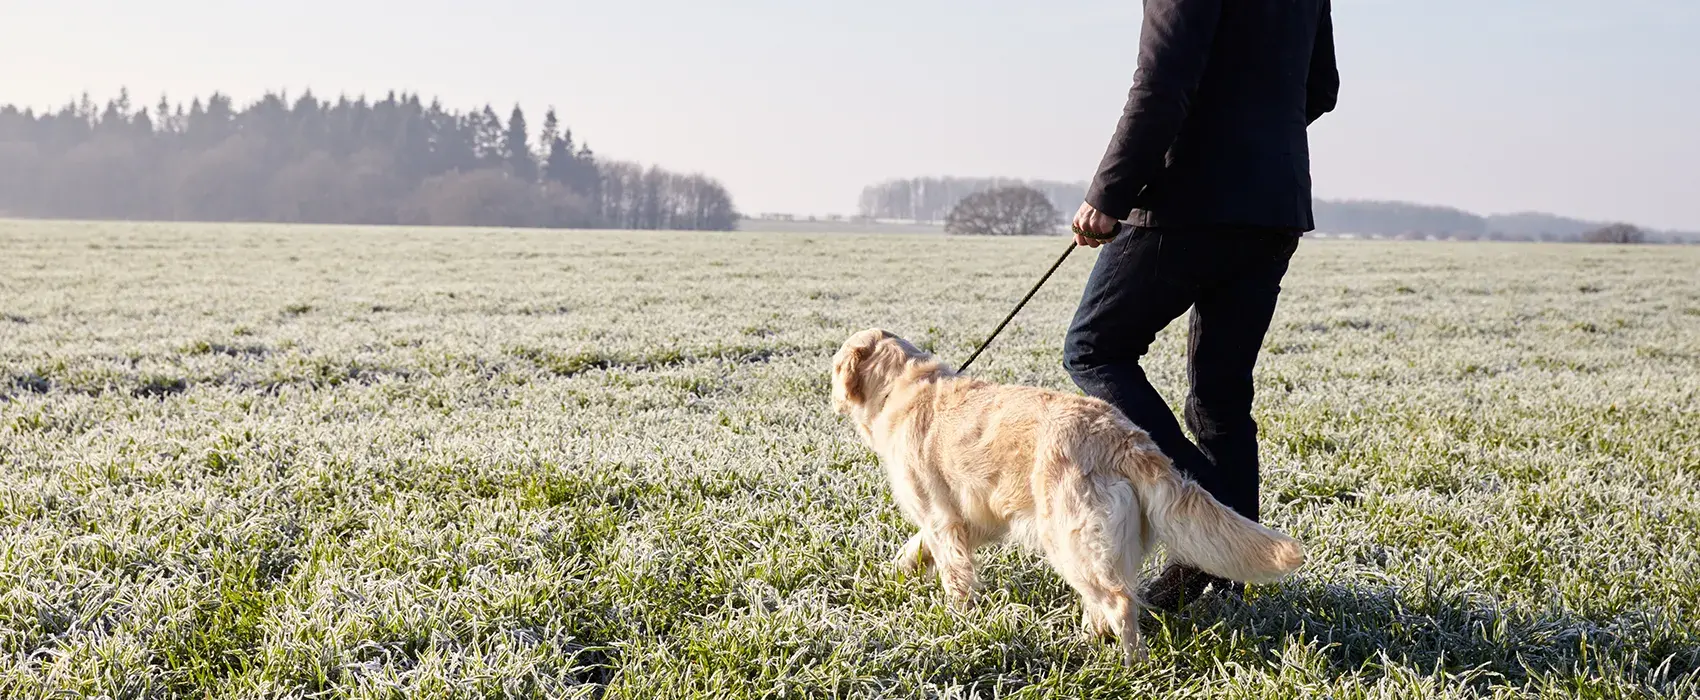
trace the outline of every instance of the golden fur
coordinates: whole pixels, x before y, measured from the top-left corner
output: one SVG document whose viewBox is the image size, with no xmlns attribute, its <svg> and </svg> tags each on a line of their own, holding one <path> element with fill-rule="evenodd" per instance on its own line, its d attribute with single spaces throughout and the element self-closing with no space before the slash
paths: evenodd
<svg viewBox="0 0 1700 700">
<path fill-rule="evenodd" d="M 903 547 L 894 564 L 910 572 L 934 565 L 951 602 L 969 608 L 975 583 L 974 550 L 1008 535 L 1038 549 L 1081 596 L 1088 633 L 1117 635 L 1130 661 L 1145 654 L 1138 627 L 1138 577 L 1154 540 L 1165 544 L 1172 558 L 1231 580 L 1271 582 L 1300 567 L 1304 556 L 1299 542 L 1234 513 L 1176 470 L 1144 431 L 1102 400 L 1038 388 L 999 385 L 957 374 L 927 353 L 889 332 L 873 328 L 853 335 L 833 357 L 832 398 L 835 410 L 849 417 L 862 440 L 881 458 L 899 508 L 919 530 Z"/>
</svg>

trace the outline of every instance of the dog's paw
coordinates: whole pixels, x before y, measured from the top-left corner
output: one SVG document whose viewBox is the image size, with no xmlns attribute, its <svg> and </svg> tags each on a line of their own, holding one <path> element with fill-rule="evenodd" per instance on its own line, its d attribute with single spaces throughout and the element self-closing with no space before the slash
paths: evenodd
<svg viewBox="0 0 1700 700">
<path fill-rule="evenodd" d="M 893 571 L 902 575 L 913 575 L 925 573 L 930 570 L 930 563 L 921 557 L 909 556 L 900 556 L 890 561 L 890 566 Z"/>
<path fill-rule="evenodd" d="M 909 575 L 926 572 L 931 568 L 931 561 L 919 539 L 914 537 L 890 563 L 892 569 L 898 573 Z"/>
<path fill-rule="evenodd" d="M 1100 614 L 1096 614 L 1088 608 L 1082 614 L 1082 637 L 1089 641 L 1116 637 L 1116 633 L 1109 621 Z"/>
<path fill-rule="evenodd" d="M 1130 668 L 1134 668 L 1149 662 L 1150 658 L 1148 649 L 1142 641 L 1125 647 L 1123 651 L 1124 659 L 1124 666 Z"/>
<path fill-rule="evenodd" d="M 977 604 L 972 596 L 952 596 L 949 600 L 949 604 L 951 609 L 959 613 L 967 613 L 971 612 L 975 609 Z"/>
</svg>

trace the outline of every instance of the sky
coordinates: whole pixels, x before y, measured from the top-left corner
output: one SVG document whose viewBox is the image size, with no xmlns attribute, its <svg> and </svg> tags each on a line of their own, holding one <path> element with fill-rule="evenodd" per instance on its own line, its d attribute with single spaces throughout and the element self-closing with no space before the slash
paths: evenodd
<svg viewBox="0 0 1700 700">
<path fill-rule="evenodd" d="M 998 176 L 1080 181 L 1088 180 L 1120 113 L 1134 69 L 1141 8 L 1138 0 L 714 0 L 488 0 L 484 2 L 340 0 L 273 2 L 187 0 L 0 0 L 0 102 L 48 108 L 87 92 L 102 102 L 127 86 L 139 105 L 224 91 L 242 102 L 271 91 L 379 96 L 394 88 L 441 98 L 451 108 L 524 106 L 535 125 L 548 106 L 600 155 L 714 176 L 726 184 L 745 213 L 853 214 L 861 187 L 886 179 L 929 175 Z M 1700 232 L 1700 3 L 1693 0 L 1333 0 L 1342 87 L 1339 109 L 1312 127 L 1313 176 L 1318 197 L 1415 201 L 1495 214 L 1531 210 Z"/>
</svg>

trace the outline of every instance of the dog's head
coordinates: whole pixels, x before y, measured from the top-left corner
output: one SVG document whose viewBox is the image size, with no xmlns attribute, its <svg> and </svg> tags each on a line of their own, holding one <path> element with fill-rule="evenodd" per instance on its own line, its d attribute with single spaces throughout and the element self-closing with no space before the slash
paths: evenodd
<svg viewBox="0 0 1700 700">
<path fill-rule="evenodd" d="M 921 375 L 937 373 L 942 368 L 932 355 L 890 332 L 875 328 L 861 331 L 851 336 L 834 355 L 832 370 L 832 400 L 835 412 L 846 415 L 859 408 L 871 408 L 875 413 L 897 382 L 906 379 L 920 379 Z"/>
</svg>

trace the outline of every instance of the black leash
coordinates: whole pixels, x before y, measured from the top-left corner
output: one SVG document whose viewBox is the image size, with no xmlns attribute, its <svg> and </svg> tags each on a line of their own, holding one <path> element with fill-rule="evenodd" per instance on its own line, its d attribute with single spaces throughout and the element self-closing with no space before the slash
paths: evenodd
<svg viewBox="0 0 1700 700">
<path fill-rule="evenodd" d="M 1028 302 L 1033 297 L 1080 244 L 1071 239 L 1069 245 L 1026 295 L 992 332 L 987 338 L 956 371 L 959 373 L 964 373 Z M 1078 228 L 1074 229 L 1075 233 L 1106 241 L 1112 239 L 1121 232 L 1122 224 L 1118 223 L 1108 236 L 1100 237 L 1085 233 Z"/>
</svg>

